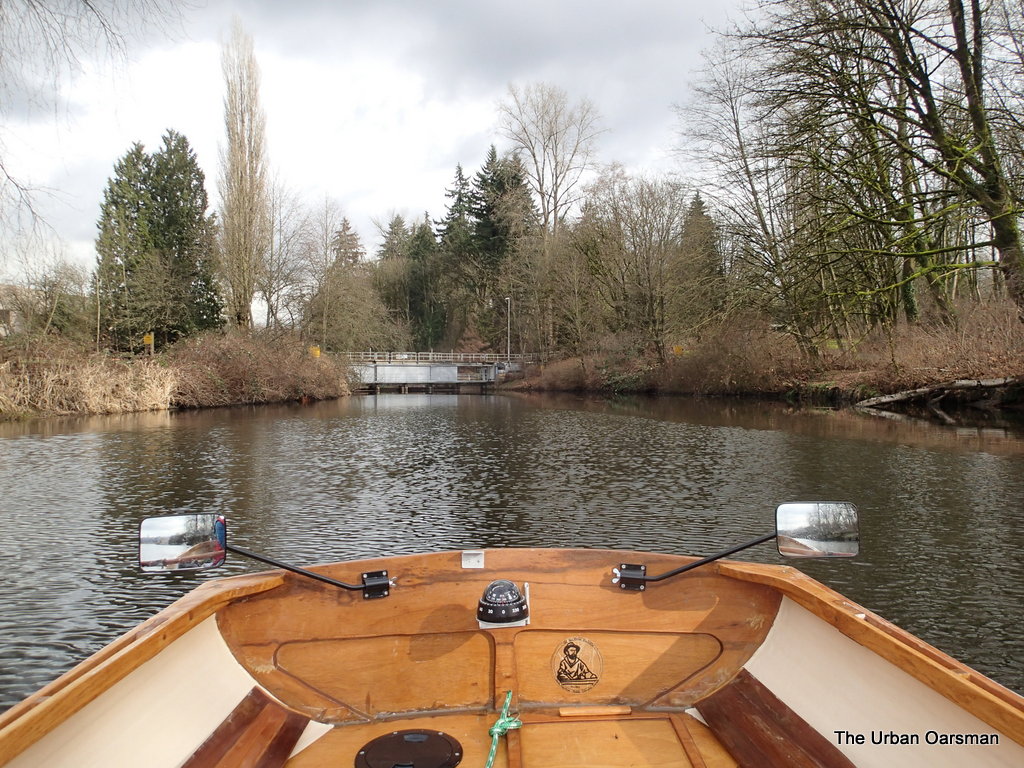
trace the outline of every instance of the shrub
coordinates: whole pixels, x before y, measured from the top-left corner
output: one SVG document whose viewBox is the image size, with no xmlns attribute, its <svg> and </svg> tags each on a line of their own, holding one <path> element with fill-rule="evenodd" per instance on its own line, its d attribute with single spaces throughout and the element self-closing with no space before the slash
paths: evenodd
<svg viewBox="0 0 1024 768">
<path fill-rule="evenodd" d="M 254 335 L 227 335 L 212 334 L 189 339 L 174 346 L 166 354 L 167 364 L 177 371 L 177 383 L 171 398 L 172 405 L 183 407 L 196 407 L 292 401 L 302 399 L 325 399 L 349 394 L 345 366 L 327 357 L 314 358 L 304 343 L 296 337 L 271 338 Z"/>
</svg>

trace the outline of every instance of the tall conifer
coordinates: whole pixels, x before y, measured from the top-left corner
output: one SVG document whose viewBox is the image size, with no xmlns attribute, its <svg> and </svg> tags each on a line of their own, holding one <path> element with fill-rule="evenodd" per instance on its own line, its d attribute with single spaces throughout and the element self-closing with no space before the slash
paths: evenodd
<svg viewBox="0 0 1024 768">
<path fill-rule="evenodd" d="M 147 331 L 147 318 L 141 316 L 138 305 L 138 273 L 144 261 L 153 251 L 150 223 L 153 204 L 148 186 L 150 160 L 141 143 L 136 143 L 115 165 L 113 177 L 108 180 L 102 204 L 96 246 L 98 257 L 96 288 L 100 331 L 115 349 L 129 349 L 142 344 L 141 334 Z"/>
<path fill-rule="evenodd" d="M 143 334 L 152 331 L 159 346 L 193 333 L 221 326 L 222 305 L 213 276 L 213 218 L 206 213 L 205 177 L 185 137 L 173 131 L 166 132 L 161 150 L 149 156 L 139 142 L 116 164 L 114 176 L 108 180 L 98 225 L 96 286 L 99 314 L 99 329 L 113 349 L 130 350 L 141 348 Z"/>
</svg>

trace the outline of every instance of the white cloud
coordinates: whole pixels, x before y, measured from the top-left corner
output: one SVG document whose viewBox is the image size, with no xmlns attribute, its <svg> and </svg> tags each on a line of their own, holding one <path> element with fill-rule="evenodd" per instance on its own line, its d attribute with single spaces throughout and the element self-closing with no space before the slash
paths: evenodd
<svg viewBox="0 0 1024 768">
<path fill-rule="evenodd" d="M 464 2 L 433 4 L 387 0 L 370 4 L 314 0 L 288 2 L 213 2 L 184 21 L 188 40 L 151 44 L 120 69 L 86 63 L 57 101 L 69 105 L 63 116 L 37 113 L 8 124 L 3 135 L 4 160 L 17 177 L 54 190 L 54 195 L 39 198 L 41 210 L 74 257 L 89 265 L 102 192 L 116 162 L 137 140 L 153 151 L 168 128 L 187 136 L 206 175 L 212 205 L 216 205 L 218 149 L 223 140 L 221 45 L 235 11 L 253 39 L 262 76 L 261 101 L 266 113 L 269 161 L 279 179 L 312 202 L 331 196 L 339 201 L 371 250 L 377 239 L 372 223 L 398 212 L 417 219 L 427 210 L 434 219 L 444 216 L 444 189 L 452 182 L 456 162 L 475 172 L 491 143 L 503 146 L 496 129 L 496 106 L 509 82 L 548 80 L 565 89 L 572 98 L 589 97 L 602 114 L 608 131 L 601 139 L 600 161 L 669 171 L 675 119 L 670 106 L 681 100 L 705 39 L 698 13 L 722 17 L 725 11 L 676 0 L 638 0 L 633 4 L 555 3 L 524 0 L 517 5 Z"/>
</svg>

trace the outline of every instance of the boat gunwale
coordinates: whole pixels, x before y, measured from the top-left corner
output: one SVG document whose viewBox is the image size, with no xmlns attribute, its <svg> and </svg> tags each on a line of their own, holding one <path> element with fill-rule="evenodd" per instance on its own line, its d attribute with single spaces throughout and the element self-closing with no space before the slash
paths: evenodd
<svg viewBox="0 0 1024 768">
<path fill-rule="evenodd" d="M 283 583 L 284 571 L 269 571 L 213 580 L 201 584 L 151 617 L 114 640 L 0 715 L 0 764 L 5 764 L 86 706 L 108 689 L 153 658 L 176 640 L 233 601 L 273 589 Z"/>
<path fill-rule="evenodd" d="M 717 566 L 720 575 L 775 588 L 858 644 L 868 649 L 971 714 L 1024 746 L 1024 697 L 1007 688 L 875 613 L 852 601 L 813 578 L 790 566 L 721 561 Z"/>
</svg>

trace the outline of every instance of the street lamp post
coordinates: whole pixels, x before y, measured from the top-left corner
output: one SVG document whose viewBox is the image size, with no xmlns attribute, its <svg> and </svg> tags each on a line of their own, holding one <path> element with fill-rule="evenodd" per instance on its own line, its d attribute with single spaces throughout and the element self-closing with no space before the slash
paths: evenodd
<svg viewBox="0 0 1024 768">
<path fill-rule="evenodd" d="M 507 360 L 510 365 L 511 357 L 511 297 L 505 297 L 507 308 L 506 316 L 507 320 L 507 348 L 506 352 L 507 356 Z"/>
</svg>

